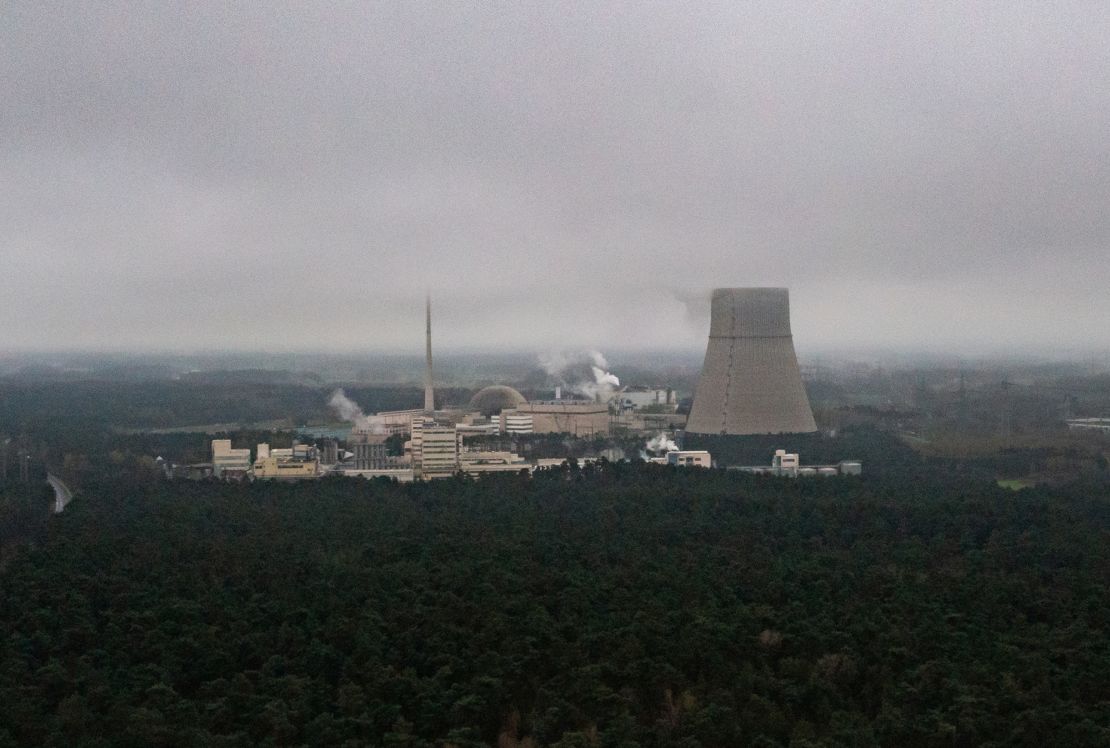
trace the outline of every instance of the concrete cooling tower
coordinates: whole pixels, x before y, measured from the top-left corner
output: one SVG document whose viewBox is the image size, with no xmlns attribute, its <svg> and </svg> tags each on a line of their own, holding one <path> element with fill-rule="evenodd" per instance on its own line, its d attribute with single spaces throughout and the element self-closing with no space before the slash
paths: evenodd
<svg viewBox="0 0 1110 748">
<path fill-rule="evenodd" d="M 800 373 L 791 335 L 788 290 L 784 288 L 733 288 L 713 290 L 710 334 L 705 358 L 686 428 L 687 433 L 741 435 L 784 433 L 811 433 L 817 429 Z"/>
</svg>

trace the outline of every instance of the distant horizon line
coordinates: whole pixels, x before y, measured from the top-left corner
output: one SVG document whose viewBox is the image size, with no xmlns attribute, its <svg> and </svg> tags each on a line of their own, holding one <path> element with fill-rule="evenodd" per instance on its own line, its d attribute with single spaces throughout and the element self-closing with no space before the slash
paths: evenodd
<svg viewBox="0 0 1110 748">
<path fill-rule="evenodd" d="M 10 346 L 0 348 L 0 359 L 60 356 L 120 358 L 166 357 L 171 358 L 255 356 L 259 357 L 316 356 L 331 358 L 359 358 L 369 356 L 383 356 L 424 360 L 424 351 L 407 346 L 387 346 L 358 348 L 340 347 L 230 347 L 204 346 L 171 348 L 132 346 L 108 347 L 74 346 L 39 347 Z M 981 346 L 947 346 L 843 345 L 809 346 L 794 340 L 800 358 L 810 359 L 825 356 L 860 356 L 940 358 L 956 358 L 969 361 L 986 360 L 1035 359 L 1056 361 L 1110 357 L 1110 348 L 1038 345 L 985 347 Z M 460 356 L 499 355 L 533 356 L 554 351 L 569 352 L 600 350 L 607 355 L 704 355 L 704 340 L 695 345 L 647 345 L 643 346 L 578 344 L 539 346 L 508 345 L 495 347 L 474 345 L 441 345 L 436 348 L 436 356 Z"/>
</svg>

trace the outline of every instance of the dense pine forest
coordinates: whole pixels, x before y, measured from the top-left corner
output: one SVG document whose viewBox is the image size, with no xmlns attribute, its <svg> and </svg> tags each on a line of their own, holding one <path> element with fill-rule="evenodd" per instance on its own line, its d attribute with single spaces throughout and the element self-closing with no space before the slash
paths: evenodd
<svg viewBox="0 0 1110 748">
<path fill-rule="evenodd" d="M 299 485 L 123 482 L 90 484 L 62 515 L 45 520 L 27 507 L 48 504 L 49 492 L 8 487 L 0 580 L 0 745 L 66 746 L 347 745 L 440 746 L 1090 746 L 1110 744 L 1110 497 L 1097 485 L 1009 492 L 984 481 L 897 481 L 871 477 L 799 481 L 660 466 L 604 465 L 542 472 L 534 479 L 453 480 L 413 486 L 339 479 Z"/>
</svg>

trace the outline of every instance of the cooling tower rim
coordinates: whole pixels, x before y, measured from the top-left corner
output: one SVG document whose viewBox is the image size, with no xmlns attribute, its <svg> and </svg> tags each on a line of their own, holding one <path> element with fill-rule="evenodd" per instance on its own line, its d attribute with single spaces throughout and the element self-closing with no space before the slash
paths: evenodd
<svg viewBox="0 0 1110 748">
<path fill-rule="evenodd" d="M 712 292 L 712 296 L 723 295 L 729 295 L 750 294 L 754 295 L 758 292 L 775 292 L 789 295 L 789 287 L 773 286 L 751 286 L 749 287 L 722 287 L 714 288 Z"/>
<path fill-rule="evenodd" d="M 737 338 L 788 337 L 792 335 L 790 320 L 789 289 L 782 287 L 750 287 L 746 288 L 717 288 L 712 292 L 710 338 Z"/>
</svg>

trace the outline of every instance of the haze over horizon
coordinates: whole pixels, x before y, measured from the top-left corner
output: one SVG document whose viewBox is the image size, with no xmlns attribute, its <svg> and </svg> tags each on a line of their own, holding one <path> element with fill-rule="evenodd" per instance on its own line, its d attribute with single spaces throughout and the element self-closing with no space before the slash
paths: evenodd
<svg viewBox="0 0 1110 748">
<path fill-rule="evenodd" d="M 788 286 L 798 351 L 870 347 L 916 350 L 1060 352 L 1110 350 L 1110 106 L 1110 8 L 1076 2 L 1051 5 L 909 4 L 804 8 L 774 4 L 483 6 L 355 3 L 250 5 L 9 2 L 0 13 L 0 349 L 316 350 L 419 349 L 424 289 L 433 289 L 437 348 L 615 347 L 705 349 L 708 292 L 715 286 Z"/>
</svg>

